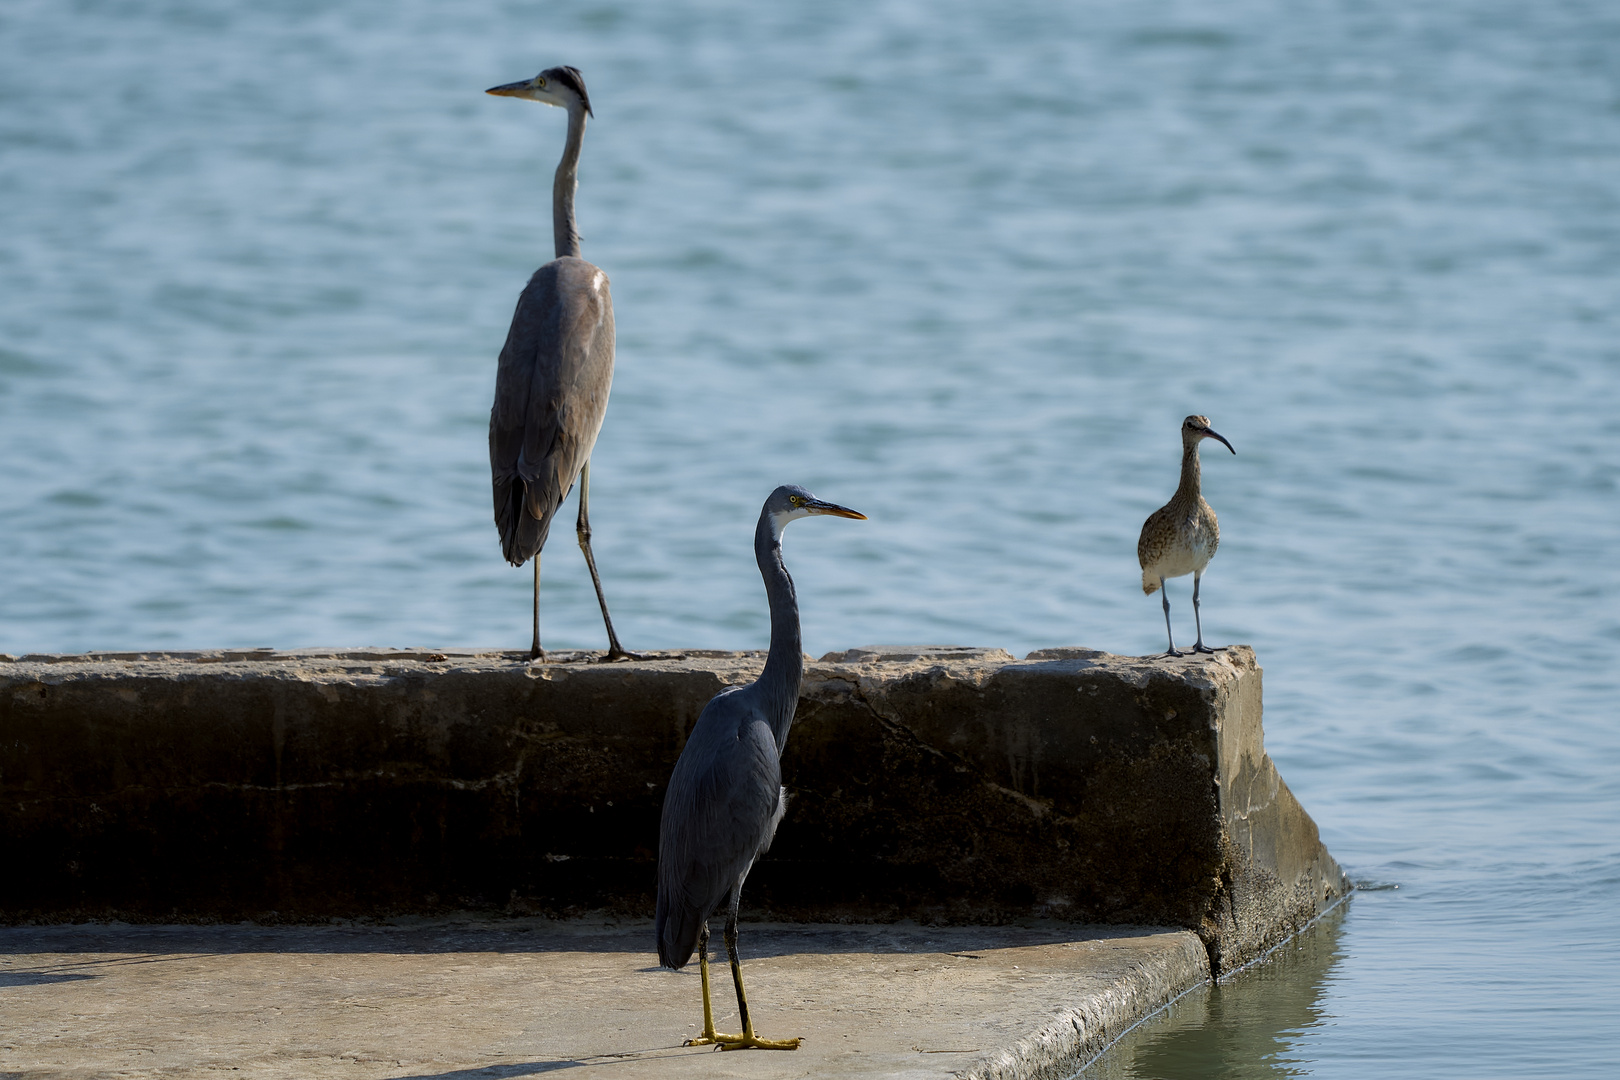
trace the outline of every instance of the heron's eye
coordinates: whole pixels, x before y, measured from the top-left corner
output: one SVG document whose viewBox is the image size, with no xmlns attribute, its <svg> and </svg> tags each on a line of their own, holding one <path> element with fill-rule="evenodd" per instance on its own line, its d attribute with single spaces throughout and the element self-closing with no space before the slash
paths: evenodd
<svg viewBox="0 0 1620 1080">
<path fill-rule="evenodd" d="M 790 497 L 790 503 L 795 507 L 801 507 L 804 503 L 804 498 L 794 495 Z"/>
<path fill-rule="evenodd" d="M 541 77 L 537 77 L 536 82 L 537 88 L 542 89 L 546 89 L 547 81 L 542 75 Z"/>
</svg>

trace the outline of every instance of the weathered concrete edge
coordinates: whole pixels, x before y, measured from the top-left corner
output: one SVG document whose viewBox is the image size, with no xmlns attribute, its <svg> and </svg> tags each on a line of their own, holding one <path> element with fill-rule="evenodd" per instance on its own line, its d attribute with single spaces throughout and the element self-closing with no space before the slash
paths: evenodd
<svg viewBox="0 0 1620 1080">
<path fill-rule="evenodd" d="M 1344 891 L 1312 916 L 1299 923 L 1273 941 L 1266 947 L 1237 966 L 1215 972 L 1211 983 L 1224 983 L 1253 968 L 1266 962 L 1278 951 L 1344 906 L 1359 887 L 1340 869 L 1345 884 Z"/>
<path fill-rule="evenodd" d="M 1296 925 L 1237 967 L 1217 972 L 1210 968 L 1210 954 L 1200 936 L 1192 931 L 1180 932 L 1181 950 L 1156 964 L 1139 968 L 1131 978 L 1065 1012 L 1038 1031 L 1020 1039 L 956 1074 L 964 1080 L 1071 1080 L 1114 1046 L 1122 1037 L 1200 987 L 1225 982 L 1270 959 L 1273 954 L 1349 902 L 1355 887 L 1347 885 L 1345 891 L 1308 919 Z"/>
<path fill-rule="evenodd" d="M 1190 991 L 1211 981 L 1208 952 L 1196 932 L 1182 931 L 1177 934 L 1179 948 L 1152 963 L 1140 966 L 1133 974 L 1059 1014 L 1040 1029 L 983 1058 L 956 1074 L 964 1080 L 1066 1080 L 1103 1052 L 1128 1030 Z"/>
</svg>

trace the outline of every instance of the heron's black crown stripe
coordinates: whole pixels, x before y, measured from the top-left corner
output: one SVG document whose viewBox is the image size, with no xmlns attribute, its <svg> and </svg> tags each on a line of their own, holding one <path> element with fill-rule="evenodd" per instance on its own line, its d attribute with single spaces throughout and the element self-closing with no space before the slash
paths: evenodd
<svg viewBox="0 0 1620 1080">
<path fill-rule="evenodd" d="M 577 68 L 565 65 L 553 69 L 548 73 L 572 89 L 578 94 L 588 114 L 594 116 L 581 72 Z"/>
</svg>

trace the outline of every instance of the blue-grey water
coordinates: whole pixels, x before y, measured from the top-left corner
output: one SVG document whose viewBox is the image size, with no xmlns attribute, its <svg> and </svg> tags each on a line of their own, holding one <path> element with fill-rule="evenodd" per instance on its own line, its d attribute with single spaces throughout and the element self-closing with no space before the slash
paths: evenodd
<svg viewBox="0 0 1620 1080">
<path fill-rule="evenodd" d="M 1370 890 L 1289 954 L 1139 1029 L 1104 1065 L 1120 1076 L 1609 1077 L 1620 1054 L 1620 558 L 1620 6 L 1601 0 L 1231 0 L 1225 3 L 848 2 L 294 3 L 6 0 L 0 27 L 0 652 L 352 644 L 525 646 L 529 574 L 504 565 L 490 516 L 485 431 L 495 361 L 519 287 L 551 251 L 549 189 L 564 113 L 480 92 L 558 62 L 583 68 L 594 104 L 578 195 L 585 254 L 611 276 L 620 332 L 616 386 L 591 473 L 597 558 L 627 647 L 762 647 L 769 630 L 749 544 L 760 499 L 791 480 L 872 516 L 796 524 L 787 541 L 811 652 L 891 640 L 1148 652 L 1164 647 L 1160 607 L 1138 589 L 1135 532 L 1175 486 L 1180 418 L 1204 412 L 1239 451 L 1205 453 L 1205 484 L 1224 536 L 1202 594 L 1208 640 L 1254 643 L 1266 668 L 1268 747 L 1340 859 Z M 547 551 L 542 633 L 550 647 L 603 645 L 583 563 L 564 525 Z M 1170 586 L 1179 630 L 1191 640 L 1185 578 Z"/>
</svg>

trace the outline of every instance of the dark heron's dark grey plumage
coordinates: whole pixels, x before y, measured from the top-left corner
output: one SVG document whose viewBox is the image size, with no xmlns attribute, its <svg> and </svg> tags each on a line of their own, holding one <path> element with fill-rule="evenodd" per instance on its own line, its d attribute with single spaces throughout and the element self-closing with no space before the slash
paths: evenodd
<svg viewBox="0 0 1620 1080">
<path fill-rule="evenodd" d="M 567 142 L 552 185 L 555 259 L 537 270 L 521 294 L 499 360 L 489 434 L 494 513 L 506 559 L 515 566 L 534 559 L 534 604 L 531 658 L 541 658 L 538 610 L 540 555 L 554 516 L 578 478 L 580 494 L 576 533 L 592 577 L 607 630 L 610 659 L 628 656 L 616 638 L 590 545 L 591 532 L 588 515 L 589 458 L 603 421 L 613 375 L 614 325 L 610 287 L 605 273 L 581 258 L 574 208 L 578 164 L 587 115 L 593 115 L 580 71 L 558 66 L 525 81 L 494 87 L 486 93 L 529 99 L 564 108 L 568 114 Z"/>
<path fill-rule="evenodd" d="M 768 1041 L 756 1038 L 749 1017 L 736 946 L 736 921 L 742 883 L 755 860 L 768 849 L 786 808 L 779 761 L 791 728 L 804 672 L 796 591 L 782 560 L 781 531 L 794 518 L 822 514 L 864 519 L 858 512 L 817 499 L 802 487 L 781 486 L 765 502 L 755 531 L 755 555 L 765 584 L 771 616 L 770 650 L 761 676 L 752 684 L 725 690 L 711 700 L 700 715 L 678 759 L 664 798 L 659 845 L 656 933 L 660 963 L 678 970 L 698 951 L 703 991 L 705 1032 L 692 1043 L 717 1043 L 724 1048 L 796 1049 L 799 1040 Z M 708 918 L 726 904 L 725 936 L 744 1032 L 739 1036 L 717 1034 L 713 1022 L 707 963 Z"/>
</svg>

